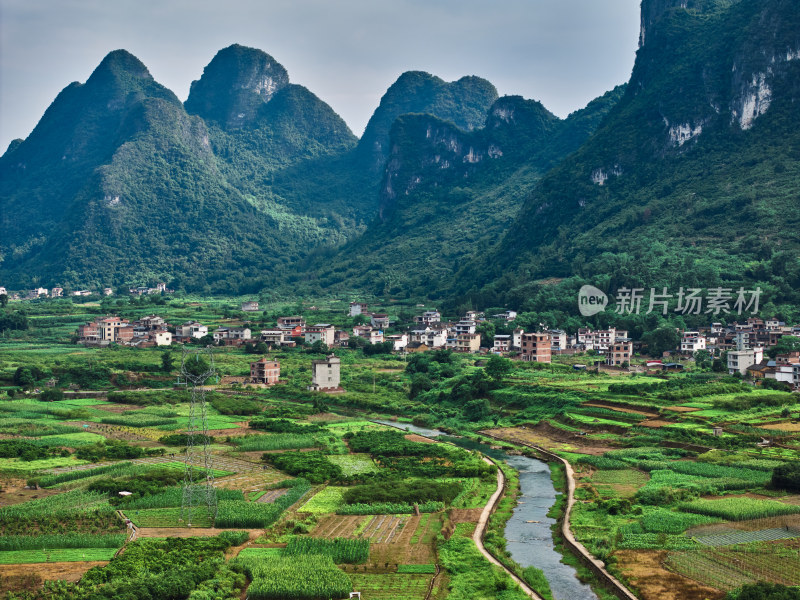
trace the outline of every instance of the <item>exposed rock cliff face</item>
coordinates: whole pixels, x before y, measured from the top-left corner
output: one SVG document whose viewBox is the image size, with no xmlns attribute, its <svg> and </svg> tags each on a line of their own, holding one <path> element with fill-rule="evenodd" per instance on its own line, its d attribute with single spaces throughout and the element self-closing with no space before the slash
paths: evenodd
<svg viewBox="0 0 800 600">
<path fill-rule="evenodd" d="M 219 51 L 205 69 L 201 78 L 193 82 L 185 106 L 188 112 L 218 123 L 226 129 L 233 129 L 247 126 L 253 122 L 262 106 L 270 101 L 277 92 L 289 84 L 289 76 L 284 67 L 263 51 L 235 44 Z"/>
<path fill-rule="evenodd" d="M 799 166 L 796 159 L 800 83 L 800 13 L 794 0 L 729 1 L 725 0 L 644 0 L 642 4 L 642 39 L 626 94 L 586 144 L 543 178 L 525 202 L 493 263 L 539 278 L 574 275 L 577 263 L 584 272 L 611 272 L 607 263 L 591 263 L 597 253 L 648 255 L 637 268 L 644 272 L 660 260 L 647 254 L 653 248 L 670 248 L 672 260 L 717 253 L 722 257 L 708 273 L 723 272 L 730 257 L 750 256 L 756 236 L 769 236 L 771 249 L 797 244 L 790 233 L 800 220 L 796 196 L 786 192 Z M 674 269 L 667 269 L 659 281 L 673 277 Z M 716 283 L 713 275 L 705 282 Z"/>
</svg>

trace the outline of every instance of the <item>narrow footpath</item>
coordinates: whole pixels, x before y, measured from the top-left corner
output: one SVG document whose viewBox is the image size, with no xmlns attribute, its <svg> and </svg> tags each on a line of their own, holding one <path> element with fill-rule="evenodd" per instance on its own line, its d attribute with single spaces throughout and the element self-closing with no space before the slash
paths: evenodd
<svg viewBox="0 0 800 600">
<path fill-rule="evenodd" d="M 502 568 L 520 587 L 527 595 L 535 600 L 543 600 L 530 586 L 523 581 L 491 555 L 485 547 L 483 543 L 483 536 L 488 525 L 488 521 L 498 502 L 505 488 L 505 477 L 501 469 L 498 466 L 497 473 L 497 488 L 482 512 L 473 536 L 473 540 L 479 550 L 488 561 Z M 484 461 L 490 464 L 495 464 L 495 463 L 484 456 Z"/>
</svg>

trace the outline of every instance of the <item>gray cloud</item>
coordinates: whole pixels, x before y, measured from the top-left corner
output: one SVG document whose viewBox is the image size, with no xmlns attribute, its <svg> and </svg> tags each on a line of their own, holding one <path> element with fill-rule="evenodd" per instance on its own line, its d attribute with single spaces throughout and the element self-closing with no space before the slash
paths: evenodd
<svg viewBox="0 0 800 600">
<path fill-rule="evenodd" d="M 190 0 L 62 0 L 56 1 L 0 0 L 0 152 L 14 138 L 27 136 L 57 93 L 72 81 L 85 81 L 107 52 L 123 47 L 146 63 L 155 78 L 185 100 L 192 80 L 198 78 L 217 50 L 234 42 L 263 49 L 286 67 L 293 82 L 303 84 L 332 106 L 359 136 L 387 87 L 405 70 L 428 70 L 447 80 L 474 74 L 490 79 L 502 94 L 518 94 L 538 100 L 562 117 L 617 84 L 629 79 L 638 37 L 639 0 L 504 0 L 498 3 L 481 0 L 239 0 L 214 1 Z"/>
</svg>

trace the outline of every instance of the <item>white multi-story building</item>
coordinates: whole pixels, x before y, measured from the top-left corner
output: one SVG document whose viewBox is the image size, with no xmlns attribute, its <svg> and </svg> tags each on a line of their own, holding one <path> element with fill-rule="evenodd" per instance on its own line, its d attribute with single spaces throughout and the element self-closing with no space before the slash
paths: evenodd
<svg viewBox="0 0 800 600">
<path fill-rule="evenodd" d="M 213 334 L 214 341 L 245 341 L 251 339 L 251 330 L 248 328 L 235 328 L 219 327 Z"/>
<path fill-rule="evenodd" d="M 728 351 L 727 358 L 727 363 L 728 370 L 731 375 L 738 371 L 743 376 L 745 375 L 748 367 L 760 363 L 763 359 L 763 348 L 760 347 L 756 348 L 746 348 Z"/>
<path fill-rule="evenodd" d="M 510 351 L 511 347 L 511 342 L 512 336 L 510 335 L 499 334 L 494 336 L 493 352 L 498 353 L 505 353 Z"/>
<path fill-rule="evenodd" d="M 176 341 L 180 341 L 184 339 L 193 338 L 199 339 L 207 335 L 208 335 L 208 327 L 198 322 L 190 321 L 176 327 Z"/>
<path fill-rule="evenodd" d="M 407 346 L 408 342 L 408 334 L 395 334 L 393 335 L 385 336 L 385 341 L 391 341 L 393 344 L 393 350 L 398 351 L 403 349 Z"/>
<path fill-rule="evenodd" d="M 368 307 L 367 303 L 351 302 L 349 306 L 349 316 L 353 317 L 359 315 L 367 313 Z"/>
<path fill-rule="evenodd" d="M 519 328 L 512 331 L 511 350 L 520 350 L 522 345 L 522 337 L 525 330 Z"/>
<path fill-rule="evenodd" d="M 308 389 L 318 391 L 335 390 L 340 387 L 340 380 L 341 360 L 336 356 L 331 354 L 324 359 L 312 361 L 312 382 Z"/>
<path fill-rule="evenodd" d="M 681 353 L 688 354 L 692 354 L 696 351 L 701 350 L 705 350 L 707 345 L 707 339 L 697 331 L 687 331 L 683 333 L 681 341 Z"/>
<path fill-rule="evenodd" d="M 453 326 L 453 331 L 455 335 L 470 334 L 474 334 L 476 331 L 476 324 L 475 320 L 469 319 L 462 319 Z"/>
<path fill-rule="evenodd" d="M 430 311 L 425 311 L 422 315 L 418 315 L 414 317 L 414 322 L 420 324 L 426 324 L 439 323 L 441 320 L 441 314 L 435 310 Z"/>
<path fill-rule="evenodd" d="M 557 329 L 549 330 L 551 338 L 551 350 L 555 353 L 563 351 L 567 348 L 567 334 L 562 330 Z"/>
<path fill-rule="evenodd" d="M 439 348 L 444 347 L 447 343 L 448 335 L 448 331 L 446 327 L 437 327 L 429 325 L 424 328 L 412 329 L 409 334 L 409 342 L 414 342 L 424 344 L 429 348 Z"/>
<path fill-rule="evenodd" d="M 335 341 L 335 328 L 333 325 L 320 323 L 305 329 L 304 336 L 305 343 L 312 344 L 318 341 L 322 341 L 326 346 L 332 346 Z"/>
<path fill-rule="evenodd" d="M 276 328 L 277 329 L 271 329 L 263 330 L 260 332 L 259 341 L 270 344 L 282 345 L 292 343 L 291 335 L 289 331 Z"/>
</svg>

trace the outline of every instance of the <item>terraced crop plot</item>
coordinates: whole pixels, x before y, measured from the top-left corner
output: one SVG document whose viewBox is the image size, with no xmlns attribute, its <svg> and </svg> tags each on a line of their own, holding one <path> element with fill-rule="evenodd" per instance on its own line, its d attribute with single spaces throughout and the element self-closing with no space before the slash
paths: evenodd
<svg viewBox="0 0 800 600">
<path fill-rule="evenodd" d="M 670 569 L 699 582 L 724 591 L 729 591 L 741 585 L 763 581 L 788 585 L 800 585 L 800 551 L 759 544 L 746 548 L 706 548 L 699 550 L 669 553 L 665 563 Z"/>
<path fill-rule="evenodd" d="M 343 495 L 346 488 L 334 486 L 328 486 L 316 494 L 297 511 L 300 512 L 308 512 L 318 514 L 335 513 L 343 503 Z"/>
<path fill-rule="evenodd" d="M 397 540 L 407 523 L 409 518 L 405 516 L 389 515 L 375 515 L 367 524 L 358 537 L 369 539 L 375 543 L 391 543 Z"/>
<path fill-rule="evenodd" d="M 709 546 L 724 546 L 762 541 L 768 541 L 800 537 L 800 529 L 787 527 L 783 528 L 776 528 L 752 531 L 739 531 L 726 534 L 699 536 L 694 538 L 698 543 Z"/>
<path fill-rule="evenodd" d="M 114 548 L 83 548 L 79 549 L 27 550 L 0 552 L 0 564 L 14 564 L 60 562 L 105 561 L 110 560 L 118 550 Z"/>
<path fill-rule="evenodd" d="M 373 543 L 397 543 L 403 531 L 413 518 L 405 515 L 375 515 L 373 516 L 333 516 L 322 520 L 315 529 L 313 533 L 313 537 L 322 537 L 330 539 L 337 537 L 368 539 Z"/>
<path fill-rule="evenodd" d="M 371 457 L 366 454 L 346 454 L 344 455 L 332 455 L 328 456 L 329 460 L 340 467 L 345 475 L 351 475 L 375 472 L 379 469 Z"/>
<path fill-rule="evenodd" d="M 163 528 L 172 527 L 186 527 L 188 524 L 182 519 L 181 508 L 164 508 L 160 509 L 152 509 L 130 510 L 123 513 L 138 527 L 159 527 Z M 191 525 L 194 527 L 211 527 L 213 524 L 213 520 L 206 509 L 197 508 L 192 511 Z"/>
<path fill-rule="evenodd" d="M 412 574 L 349 574 L 353 583 L 353 590 L 361 593 L 363 598 L 379 600 L 425 600 L 432 575 Z"/>
<path fill-rule="evenodd" d="M 274 502 L 280 497 L 287 493 L 288 489 L 276 489 L 274 490 L 268 490 L 263 494 L 257 498 L 256 502 L 263 503 L 270 503 Z"/>
</svg>

